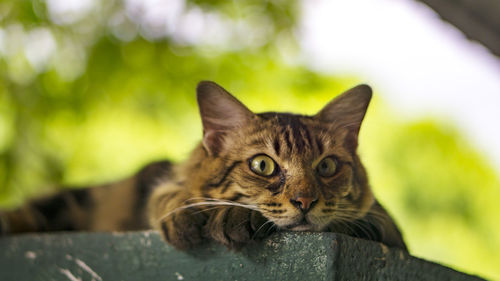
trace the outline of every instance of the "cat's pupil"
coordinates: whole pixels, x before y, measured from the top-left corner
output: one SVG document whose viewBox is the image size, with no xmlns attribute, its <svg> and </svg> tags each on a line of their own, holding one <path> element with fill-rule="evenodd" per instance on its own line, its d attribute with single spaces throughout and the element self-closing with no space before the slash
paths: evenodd
<svg viewBox="0 0 500 281">
<path fill-rule="evenodd" d="M 266 165 L 265 161 L 261 161 L 260 164 L 260 166 L 259 166 L 261 170 L 261 171 L 265 171 Z"/>
<path fill-rule="evenodd" d="M 327 169 L 327 165 L 324 161 L 321 166 L 322 169 Z"/>
</svg>

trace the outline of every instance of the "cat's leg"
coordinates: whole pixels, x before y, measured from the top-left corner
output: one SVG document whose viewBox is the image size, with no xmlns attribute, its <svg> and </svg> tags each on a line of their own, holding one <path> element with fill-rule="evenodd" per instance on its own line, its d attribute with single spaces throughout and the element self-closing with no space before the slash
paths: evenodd
<svg viewBox="0 0 500 281">
<path fill-rule="evenodd" d="M 405 243 L 402 235 L 399 229 L 393 219 L 385 209 L 376 201 L 368 215 L 368 219 L 367 220 L 372 222 L 377 228 L 380 232 L 380 242 L 381 242 L 391 247 L 395 247 L 407 250 L 407 247 Z"/>
<path fill-rule="evenodd" d="M 275 229 L 274 225 L 262 216 L 260 212 L 240 207 L 234 207 L 230 206 L 217 209 L 211 212 L 207 223 L 204 229 L 204 235 L 209 238 L 223 244 L 229 248 L 234 249 L 238 249 L 249 243 L 249 242 L 261 239 L 271 234 Z"/>
<path fill-rule="evenodd" d="M 390 247 L 394 247 L 407 250 L 407 248 L 401 233 L 392 218 L 382 206 L 376 201 L 368 212 L 365 217 L 349 222 L 343 222 L 339 224 L 334 223 L 327 227 L 324 231 L 342 233 L 355 237 L 380 242 Z"/>
<path fill-rule="evenodd" d="M 200 244 L 204 241 L 202 231 L 207 219 L 207 213 L 200 209 L 195 207 L 190 207 L 190 203 L 194 203 L 191 199 L 191 195 L 182 190 L 165 187 L 161 187 L 154 191 L 149 203 L 149 216 L 151 226 L 162 233 L 163 237 L 166 241 L 177 249 L 186 250 Z"/>
<path fill-rule="evenodd" d="M 151 198 L 149 204 L 149 211 L 150 223 L 152 227 L 160 231 L 166 241 L 178 249 L 184 250 L 195 247 L 205 241 L 211 240 L 225 245 L 230 248 L 239 248 L 254 240 L 257 240 L 268 236 L 274 229 L 274 225 L 262 216 L 259 212 L 241 207 L 225 206 L 207 206 L 203 205 L 199 206 L 197 201 L 192 198 L 191 194 L 174 186 L 166 186 L 156 189 Z"/>
</svg>

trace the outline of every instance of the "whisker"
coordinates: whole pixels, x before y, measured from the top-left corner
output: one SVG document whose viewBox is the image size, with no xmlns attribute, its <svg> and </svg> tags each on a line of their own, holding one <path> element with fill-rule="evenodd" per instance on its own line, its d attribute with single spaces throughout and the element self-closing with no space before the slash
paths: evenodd
<svg viewBox="0 0 500 281">
<path fill-rule="evenodd" d="M 210 211 L 219 209 L 225 206 L 216 206 L 214 207 L 203 209 L 201 209 L 195 212 L 193 212 L 193 214 L 197 214 L 205 212 L 209 212 Z"/>
<path fill-rule="evenodd" d="M 233 206 L 245 208 L 258 211 L 259 210 L 256 206 L 250 205 L 234 202 L 227 202 L 223 201 L 221 202 L 216 201 L 212 202 L 199 202 L 186 205 L 176 208 L 173 210 L 158 218 L 157 222 L 159 222 L 163 220 L 172 214 L 179 211 L 190 208 L 194 207 L 203 206 Z"/>
<path fill-rule="evenodd" d="M 246 223 L 249 222 L 249 219 L 246 219 L 241 222 L 236 226 L 237 228 Z"/>
<path fill-rule="evenodd" d="M 337 218 L 334 223 L 338 223 L 345 227 L 350 232 L 346 234 L 348 234 L 356 236 L 361 238 L 365 238 L 371 240 L 377 240 L 378 235 L 377 234 L 374 230 L 369 227 L 371 225 L 375 227 L 376 229 L 376 225 L 368 221 L 352 220 L 347 220 L 344 218 Z M 362 222 L 366 223 L 368 224 L 362 224 L 364 223 Z"/>
<path fill-rule="evenodd" d="M 253 240 L 259 231 L 266 225 L 270 223 L 273 224 L 274 227 L 274 223 L 271 221 L 269 220 L 263 224 L 256 230 L 254 234 L 253 234 L 251 239 Z"/>
<path fill-rule="evenodd" d="M 340 232 L 345 234 L 354 235 L 356 233 L 352 227 L 344 221 L 338 221 L 338 222 L 343 229 L 339 229 Z"/>
</svg>

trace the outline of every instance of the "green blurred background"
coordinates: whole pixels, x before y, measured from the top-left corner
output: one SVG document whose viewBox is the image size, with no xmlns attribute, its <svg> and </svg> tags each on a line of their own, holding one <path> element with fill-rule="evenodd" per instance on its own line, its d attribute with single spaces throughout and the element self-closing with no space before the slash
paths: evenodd
<svg viewBox="0 0 500 281">
<path fill-rule="evenodd" d="M 320 74 L 291 59 L 299 50 L 294 30 L 300 13 L 299 3 L 292 1 L 172 1 L 167 9 L 189 11 L 183 24 L 173 22 L 159 28 L 154 14 L 147 19 L 141 12 L 139 1 L 84 1 L 75 9 L 55 9 L 51 0 L 5 0 L 0 3 L 0 157 L 0 207 L 14 207 L 31 197 L 58 189 L 61 185 L 74 186 L 102 183 L 125 177 L 150 161 L 166 158 L 181 162 L 201 138 L 201 128 L 195 100 L 195 85 L 200 80 L 214 80 L 232 92 L 255 112 L 272 110 L 313 114 L 338 93 L 363 81 L 363 77 Z M 430 118 L 405 121 L 377 93 L 377 85 L 373 85 L 376 92 L 361 132 L 360 154 L 366 164 L 376 196 L 391 212 L 402 229 L 412 254 L 450 266 L 458 270 L 481 275 L 488 278 L 500 279 L 500 226 L 498 222 L 500 190 L 500 180 L 496 171 L 450 122 Z M 198 18 L 233 27 L 227 31 L 215 31 L 199 41 L 193 32 L 200 29 Z"/>
</svg>

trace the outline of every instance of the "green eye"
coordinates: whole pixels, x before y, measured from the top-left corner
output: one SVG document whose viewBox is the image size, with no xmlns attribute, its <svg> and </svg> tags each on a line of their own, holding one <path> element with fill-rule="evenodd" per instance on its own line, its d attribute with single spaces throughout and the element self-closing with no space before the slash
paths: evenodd
<svg viewBox="0 0 500 281">
<path fill-rule="evenodd" d="M 337 169 L 337 161 L 332 157 L 326 157 L 320 162 L 316 168 L 317 171 L 320 176 L 324 177 L 328 177 L 332 176 L 336 173 Z"/>
<path fill-rule="evenodd" d="M 269 156 L 265 155 L 258 155 L 251 159 L 250 163 L 250 167 L 253 172 L 259 175 L 265 176 L 269 176 L 273 174 L 275 170 L 275 163 Z"/>
</svg>

